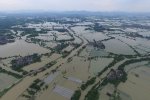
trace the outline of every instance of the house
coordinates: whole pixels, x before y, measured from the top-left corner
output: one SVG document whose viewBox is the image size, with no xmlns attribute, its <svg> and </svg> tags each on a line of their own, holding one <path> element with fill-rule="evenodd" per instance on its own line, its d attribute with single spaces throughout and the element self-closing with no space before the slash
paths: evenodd
<svg viewBox="0 0 150 100">
<path fill-rule="evenodd" d="M 40 56 L 39 58 L 38 54 L 32 54 L 34 55 L 24 56 L 26 57 L 21 57 L 17 59 L 11 61 L 12 67 L 13 68 L 20 68 L 30 64 L 36 62 L 40 60 Z"/>
<path fill-rule="evenodd" d="M 123 74 L 123 72 L 122 71 L 117 69 L 118 70 L 110 69 L 112 70 L 108 73 L 107 78 L 109 80 L 116 80 L 122 78 Z"/>
<path fill-rule="evenodd" d="M 89 42 L 89 45 L 91 45 L 96 48 L 99 49 L 105 49 L 105 45 L 101 42 L 103 41 L 96 41 L 94 38 L 93 42 Z"/>
</svg>

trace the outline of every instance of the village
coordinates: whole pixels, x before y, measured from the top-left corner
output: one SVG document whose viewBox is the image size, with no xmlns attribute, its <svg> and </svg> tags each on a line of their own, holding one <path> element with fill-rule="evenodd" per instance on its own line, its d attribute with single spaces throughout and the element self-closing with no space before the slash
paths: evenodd
<svg viewBox="0 0 150 100">
<path fill-rule="evenodd" d="M 150 34 L 148 33 L 150 26 L 146 26 L 144 22 L 149 20 L 139 17 L 140 21 L 136 26 L 134 20 L 129 17 L 124 18 L 120 17 L 115 18 L 96 16 L 95 17 L 91 16 L 79 16 L 77 17 L 73 16 L 69 17 L 64 15 L 62 18 L 53 17 L 21 17 L 14 19 L 23 24 L 12 23 L 14 24 L 8 28 L 11 32 L 10 33 L 4 32 L 6 34 L 0 36 L 0 84 L 0 100 L 48 100 L 49 98 L 52 100 L 142 100 L 148 100 L 149 96 L 149 88 L 146 88 L 150 81 L 148 81 L 150 72 L 150 68 L 148 67 L 150 64 L 150 46 L 149 42 Z M 130 90 L 131 87 L 137 90 L 137 91 Z M 142 90 L 145 94 L 139 94 Z M 138 26 L 142 26 L 142 29 Z"/>
</svg>

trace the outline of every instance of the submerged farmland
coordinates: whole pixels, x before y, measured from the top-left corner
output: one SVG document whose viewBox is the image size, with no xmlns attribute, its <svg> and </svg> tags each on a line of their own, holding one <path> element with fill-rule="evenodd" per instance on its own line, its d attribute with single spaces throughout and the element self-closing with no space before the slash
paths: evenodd
<svg viewBox="0 0 150 100">
<path fill-rule="evenodd" d="M 149 97 L 150 90 L 148 86 L 150 85 L 150 47 L 150 36 L 149 32 L 150 26 L 146 23 L 150 18 L 146 17 L 137 16 L 139 21 L 137 21 L 131 17 L 113 16 L 108 16 L 104 17 L 100 16 L 68 16 L 64 15 L 59 17 L 49 16 L 41 17 L 43 16 L 17 17 L 13 17 L 11 22 L 3 31 L 0 27 L 0 99 L 3 100 L 64 100 L 143 100 L 149 100 L 150 96 Z M 4 20 L 1 17 L 0 20 Z"/>
</svg>

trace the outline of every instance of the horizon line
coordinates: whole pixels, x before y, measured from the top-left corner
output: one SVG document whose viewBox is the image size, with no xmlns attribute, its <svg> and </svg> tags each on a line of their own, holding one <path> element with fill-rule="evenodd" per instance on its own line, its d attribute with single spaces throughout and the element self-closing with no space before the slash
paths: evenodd
<svg viewBox="0 0 150 100">
<path fill-rule="evenodd" d="M 142 14 L 150 13 L 150 11 L 144 11 L 146 12 L 141 11 L 143 12 L 137 11 L 97 11 L 83 10 L 69 10 L 71 11 L 67 10 L 60 11 L 56 10 L 57 11 L 53 10 L 8 10 L 4 11 L 0 11 L 0 13 L 10 14 L 13 13 L 19 13 L 17 14 L 21 13 L 19 14 L 24 13 L 65 13 L 78 12 L 78 13 L 81 12 L 96 13 L 128 13 L 132 14 L 130 13 L 136 14 L 140 14 L 144 13 Z"/>
</svg>

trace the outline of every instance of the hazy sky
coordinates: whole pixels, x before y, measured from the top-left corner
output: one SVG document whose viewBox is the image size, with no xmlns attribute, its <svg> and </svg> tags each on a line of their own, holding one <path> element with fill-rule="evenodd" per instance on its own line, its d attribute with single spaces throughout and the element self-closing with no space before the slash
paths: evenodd
<svg viewBox="0 0 150 100">
<path fill-rule="evenodd" d="M 38 10 L 55 11 L 70 11 L 79 10 L 96 11 L 122 11 L 133 12 L 131 11 L 138 12 L 150 12 L 150 0 L 0 0 L 0 11 L 8 11 L 32 10 Z"/>
</svg>

